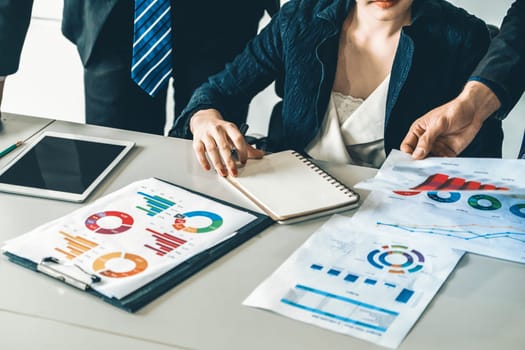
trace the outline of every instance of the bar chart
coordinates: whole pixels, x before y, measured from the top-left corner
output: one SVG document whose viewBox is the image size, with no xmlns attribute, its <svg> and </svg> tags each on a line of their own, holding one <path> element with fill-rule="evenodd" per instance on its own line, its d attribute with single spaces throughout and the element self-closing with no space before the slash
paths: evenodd
<svg viewBox="0 0 525 350">
<path fill-rule="evenodd" d="M 406 304 L 414 294 L 414 291 L 389 281 L 384 281 L 374 277 L 366 276 L 340 268 L 330 267 L 326 267 L 318 263 L 310 264 L 310 270 L 323 273 L 327 276 L 340 277 L 342 281 L 346 282 L 350 288 L 361 288 L 360 284 L 368 288 L 374 287 L 377 288 L 382 288 L 389 294 L 382 294 L 385 295 L 394 295 L 394 301 Z"/>
<path fill-rule="evenodd" d="M 146 203 L 145 206 L 136 205 L 136 208 L 141 210 L 145 212 L 148 216 L 153 217 L 161 213 L 167 209 L 175 205 L 175 202 L 169 200 L 165 198 L 158 195 L 153 195 L 140 191 L 136 193 L 142 196 Z"/>
<path fill-rule="evenodd" d="M 144 247 L 154 251 L 158 256 L 163 256 L 169 253 L 178 248 L 187 242 L 187 241 L 179 237 L 166 233 L 162 233 L 152 229 L 146 227 L 146 231 L 150 232 L 152 237 L 155 239 L 155 246 L 149 244 L 145 244 Z"/>
<path fill-rule="evenodd" d="M 54 250 L 64 255 L 67 259 L 71 260 L 81 255 L 98 246 L 98 244 L 92 241 L 82 237 L 73 235 L 62 230 L 58 233 L 63 236 L 64 239 L 67 243 L 67 248 L 65 249 L 55 247 Z"/>
</svg>

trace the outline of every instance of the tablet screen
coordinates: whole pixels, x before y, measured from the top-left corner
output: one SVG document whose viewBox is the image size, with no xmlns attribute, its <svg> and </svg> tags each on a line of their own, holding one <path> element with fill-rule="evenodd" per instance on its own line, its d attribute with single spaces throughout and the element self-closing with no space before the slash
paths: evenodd
<svg viewBox="0 0 525 350">
<path fill-rule="evenodd" d="M 124 144 L 119 144 L 110 140 L 107 142 L 91 140 L 87 137 L 73 138 L 45 135 L 0 175 L 0 185 L 7 185 L 33 189 L 38 196 L 38 189 L 49 191 L 82 195 L 105 173 L 109 171 L 123 155 L 123 151 L 129 148 Z"/>
</svg>

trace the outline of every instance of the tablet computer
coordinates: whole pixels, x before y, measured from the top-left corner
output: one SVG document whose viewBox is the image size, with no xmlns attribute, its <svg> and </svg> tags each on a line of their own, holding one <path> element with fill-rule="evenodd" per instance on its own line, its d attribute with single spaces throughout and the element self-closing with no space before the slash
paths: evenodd
<svg viewBox="0 0 525 350">
<path fill-rule="evenodd" d="M 94 137 L 82 135 L 45 131 L 4 168 L 0 170 L 0 191 L 75 202 L 83 202 L 97 186 L 124 157 L 133 146 L 135 142 Z"/>
</svg>

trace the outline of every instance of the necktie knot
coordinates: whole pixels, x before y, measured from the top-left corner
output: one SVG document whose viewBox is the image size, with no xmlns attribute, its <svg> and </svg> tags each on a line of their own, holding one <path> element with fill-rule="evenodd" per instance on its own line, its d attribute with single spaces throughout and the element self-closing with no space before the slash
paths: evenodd
<svg viewBox="0 0 525 350">
<path fill-rule="evenodd" d="M 172 71 L 171 21 L 170 4 L 170 0 L 135 0 L 133 45 L 132 58 L 131 76 L 134 82 L 150 95 L 155 96 L 158 91 L 169 81 Z"/>
</svg>

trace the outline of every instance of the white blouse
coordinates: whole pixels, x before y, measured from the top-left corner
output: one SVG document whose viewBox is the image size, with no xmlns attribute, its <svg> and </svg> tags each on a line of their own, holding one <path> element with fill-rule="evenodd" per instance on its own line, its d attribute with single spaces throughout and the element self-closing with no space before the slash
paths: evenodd
<svg viewBox="0 0 525 350">
<path fill-rule="evenodd" d="M 386 104 L 390 75 L 377 87 L 367 99 L 356 98 L 336 92 L 331 93 L 328 107 L 319 133 L 306 148 L 306 152 L 314 159 L 379 168 L 386 159 L 383 140 L 385 123 Z"/>
</svg>

